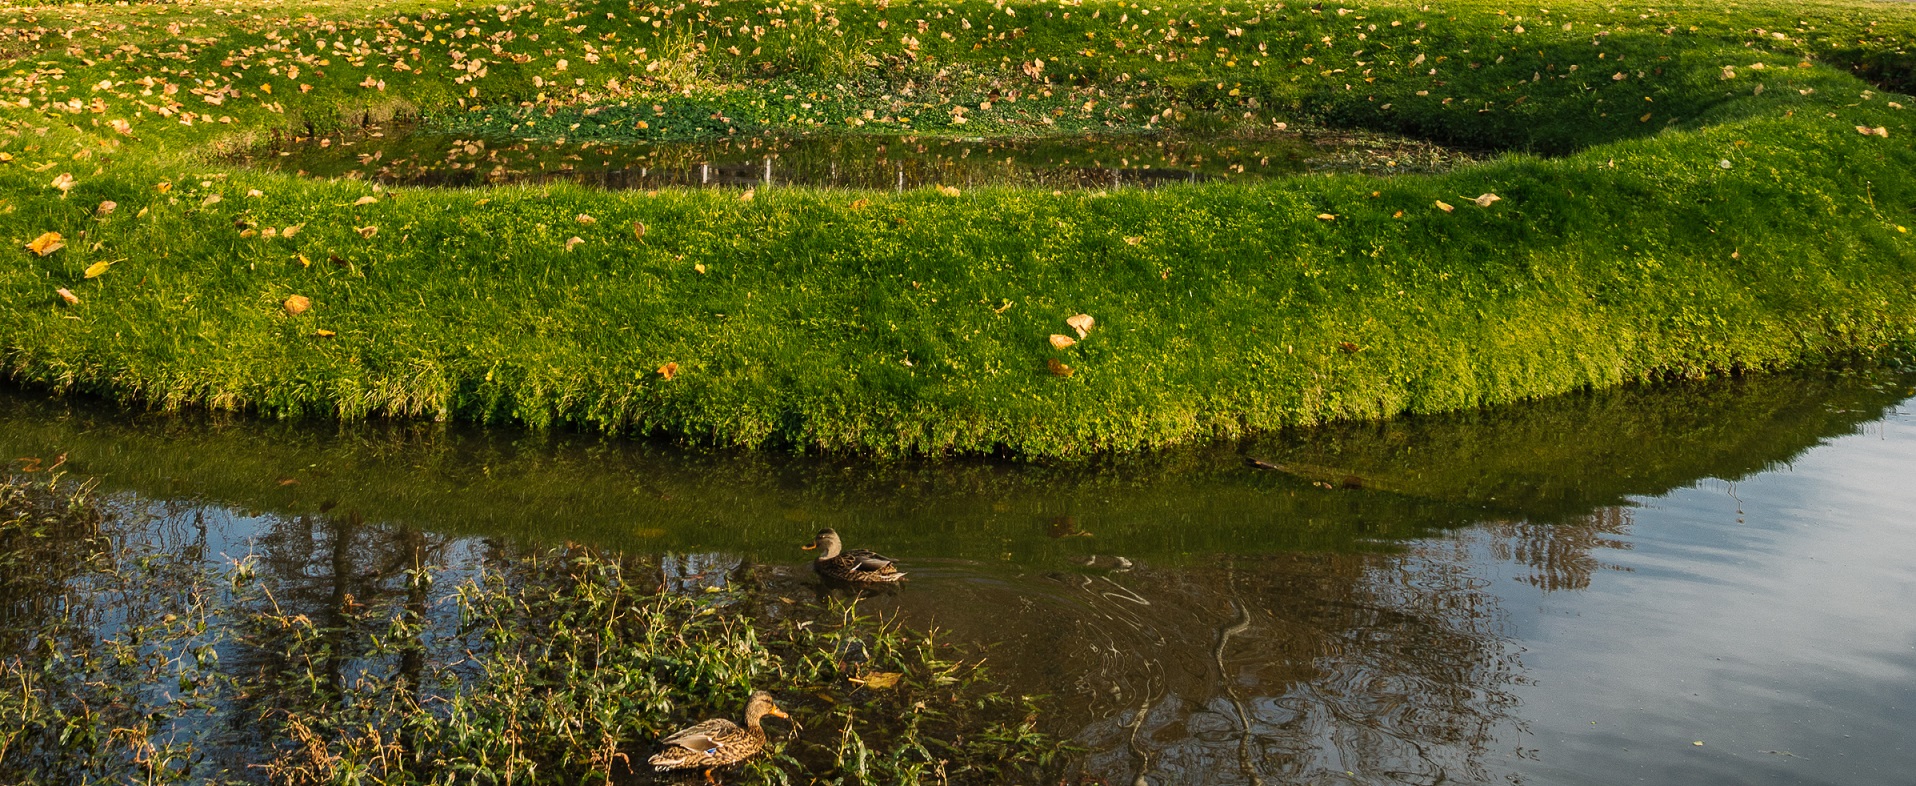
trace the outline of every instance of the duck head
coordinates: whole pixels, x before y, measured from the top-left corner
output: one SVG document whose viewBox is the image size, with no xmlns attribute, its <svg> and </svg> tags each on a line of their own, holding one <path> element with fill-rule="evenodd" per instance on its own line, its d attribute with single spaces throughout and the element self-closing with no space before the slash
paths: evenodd
<svg viewBox="0 0 1916 786">
<path fill-rule="evenodd" d="M 816 559 L 827 560 L 838 556 L 842 548 L 839 536 L 833 529 L 828 528 L 818 531 L 812 543 L 801 547 L 805 550 L 817 550 L 821 552 Z"/>
</svg>

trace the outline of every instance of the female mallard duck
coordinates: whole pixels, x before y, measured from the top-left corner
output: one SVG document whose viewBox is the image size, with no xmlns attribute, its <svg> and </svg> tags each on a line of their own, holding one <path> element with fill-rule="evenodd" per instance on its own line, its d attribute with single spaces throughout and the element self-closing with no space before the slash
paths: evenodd
<svg viewBox="0 0 1916 786">
<path fill-rule="evenodd" d="M 886 583 L 899 581 L 907 575 L 897 569 L 894 561 L 870 550 L 858 549 L 841 552 L 842 545 L 838 533 L 828 528 L 818 532 L 812 544 L 801 547 L 806 550 L 820 550 L 820 554 L 813 562 L 814 570 L 823 577 L 858 584 Z"/>
<path fill-rule="evenodd" d="M 743 729 L 726 719 L 707 720 L 673 734 L 661 741 L 666 749 L 648 759 L 657 771 L 680 769 L 703 768 L 706 782 L 715 782 L 712 773 L 713 768 L 738 763 L 759 753 L 766 747 L 767 738 L 760 721 L 766 715 L 789 719 L 788 715 L 778 707 L 770 693 L 760 690 L 751 696 L 745 711 L 746 725 Z"/>
</svg>

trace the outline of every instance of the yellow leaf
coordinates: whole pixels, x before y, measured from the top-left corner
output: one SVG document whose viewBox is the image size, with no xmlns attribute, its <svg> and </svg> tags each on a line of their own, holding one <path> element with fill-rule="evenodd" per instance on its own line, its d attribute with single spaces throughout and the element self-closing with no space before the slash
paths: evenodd
<svg viewBox="0 0 1916 786">
<path fill-rule="evenodd" d="M 706 266 L 701 263 L 695 263 L 694 267 L 694 271 L 702 275 L 707 272 Z"/>
<path fill-rule="evenodd" d="M 862 210 L 869 205 L 869 200 L 862 198 L 853 201 L 850 205 L 850 209 L 857 211 Z"/>
<path fill-rule="evenodd" d="M 312 263 L 310 259 L 303 254 L 298 254 L 297 258 L 303 268 L 309 268 Z"/>
<path fill-rule="evenodd" d="M 567 239 L 565 243 L 565 250 L 570 251 L 576 246 L 585 242 L 581 237 L 574 236 Z"/>
<path fill-rule="evenodd" d="M 1068 377 L 1075 373 L 1074 369 L 1066 365 L 1054 358 L 1047 360 L 1048 369 L 1050 373 L 1056 376 L 1063 377 Z"/>
<path fill-rule="evenodd" d="M 960 190 L 955 187 L 940 185 L 937 189 L 940 194 L 949 197 L 957 197 L 961 195 Z"/>
<path fill-rule="evenodd" d="M 105 216 L 114 212 L 117 208 L 117 203 L 113 201 L 109 200 L 100 203 L 94 212 L 94 216 Z"/>
<path fill-rule="evenodd" d="M 357 206 L 377 203 L 378 199 L 374 196 L 368 195 L 358 198 L 352 205 Z"/>
<path fill-rule="evenodd" d="M 1324 221 L 1333 221 L 1337 218 L 1335 215 L 1327 213 L 1321 213 L 1316 215 L 1316 219 Z"/>
<path fill-rule="evenodd" d="M 851 681 L 862 684 L 867 688 L 882 689 L 894 687 L 903 677 L 903 673 L 891 672 L 876 672 L 865 676 L 863 679 L 852 679 Z"/>
<path fill-rule="evenodd" d="M 300 295 L 295 294 L 288 297 L 283 303 L 284 310 L 290 315 L 297 316 L 309 310 L 313 304 L 310 298 Z"/>
<path fill-rule="evenodd" d="M 668 362 L 657 369 L 657 373 L 666 380 L 669 381 L 675 378 L 680 365 L 675 362 Z"/>
<path fill-rule="evenodd" d="M 78 305 L 80 301 L 76 295 L 66 288 L 60 288 L 55 291 L 67 305 Z"/>
<path fill-rule="evenodd" d="M 287 226 L 281 229 L 280 236 L 289 238 L 293 236 L 303 229 L 303 224 L 296 224 Z"/>
<path fill-rule="evenodd" d="M 83 275 L 84 279 L 90 279 L 97 278 L 107 272 L 114 262 L 102 261 L 93 264 L 86 268 Z"/>
<path fill-rule="evenodd" d="M 51 187 L 61 190 L 63 193 L 68 191 L 75 186 L 75 180 L 70 173 L 63 173 L 59 175 L 50 183 Z"/>
<path fill-rule="evenodd" d="M 581 213 L 575 216 L 575 221 L 583 225 L 589 225 L 596 224 L 597 219 L 590 215 Z"/>
<path fill-rule="evenodd" d="M 321 329 L 317 329 L 314 334 L 317 337 L 324 338 L 328 338 L 336 336 L 336 332 L 331 330 Z"/>
<path fill-rule="evenodd" d="M 46 232 L 27 244 L 26 248 L 42 257 L 47 256 L 65 246 L 61 235 L 57 232 Z"/>
<path fill-rule="evenodd" d="M 1057 349 L 1064 349 L 1075 345 L 1077 341 L 1068 336 L 1059 334 L 1053 334 L 1049 336 L 1049 342 L 1051 346 Z"/>
<path fill-rule="evenodd" d="M 739 201 L 747 202 L 752 201 L 755 196 L 755 189 L 751 188 L 748 188 L 738 196 Z"/>
<path fill-rule="evenodd" d="M 1441 200 L 1435 201 L 1435 207 L 1447 213 L 1454 211 L 1454 206 Z"/>
<path fill-rule="evenodd" d="M 1489 207 L 1496 202 L 1503 198 L 1491 193 L 1485 193 L 1471 200 L 1479 207 Z"/>
<path fill-rule="evenodd" d="M 1143 240 L 1143 236 L 1128 236 L 1123 238 L 1127 245 L 1137 246 L 1141 244 Z"/>
<path fill-rule="evenodd" d="M 1096 323 L 1095 319 L 1089 315 L 1080 313 L 1066 319 L 1067 324 L 1076 330 L 1080 339 L 1085 338 L 1089 332 L 1093 329 Z"/>
</svg>

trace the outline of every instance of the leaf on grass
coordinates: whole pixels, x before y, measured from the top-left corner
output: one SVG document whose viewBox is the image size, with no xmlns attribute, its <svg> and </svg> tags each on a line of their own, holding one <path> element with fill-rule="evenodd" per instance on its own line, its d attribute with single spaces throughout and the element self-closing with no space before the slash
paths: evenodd
<svg viewBox="0 0 1916 786">
<path fill-rule="evenodd" d="M 1076 344 L 1077 340 L 1065 335 L 1057 334 L 1053 334 L 1049 336 L 1049 343 L 1056 349 L 1066 349 Z"/>
<path fill-rule="evenodd" d="M 1484 193 L 1471 200 L 1478 206 L 1486 208 L 1501 200 L 1501 197 L 1492 193 Z"/>
<path fill-rule="evenodd" d="M 80 300 L 76 295 L 66 288 L 60 288 L 55 291 L 64 302 L 70 305 L 78 305 Z"/>
<path fill-rule="evenodd" d="M 337 335 L 335 331 L 323 329 L 317 329 L 314 334 L 315 337 L 324 338 L 329 338 L 334 337 Z"/>
<path fill-rule="evenodd" d="M 580 224 L 585 225 L 597 224 L 597 219 L 590 215 L 582 213 L 575 216 L 575 221 Z"/>
<path fill-rule="evenodd" d="M 287 226 L 281 229 L 280 233 L 281 237 L 285 237 L 289 238 L 293 236 L 303 229 L 303 224 L 296 224 Z"/>
<path fill-rule="evenodd" d="M 1337 217 L 1333 214 L 1325 213 L 1316 214 L 1316 219 L 1324 221 L 1334 221 Z"/>
<path fill-rule="evenodd" d="M 300 295 L 295 294 L 290 296 L 283 301 L 283 308 L 289 315 L 297 316 L 309 310 L 313 304 L 310 298 Z"/>
<path fill-rule="evenodd" d="M 297 255 L 297 258 L 303 268 L 310 268 L 312 262 L 307 256 L 302 253 Z"/>
<path fill-rule="evenodd" d="M 701 263 L 695 263 L 694 270 L 701 275 L 706 274 L 707 270 L 706 266 Z"/>
<path fill-rule="evenodd" d="M 674 379 L 680 366 L 675 362 L 668 362 L 657 369 L 657 373 L 667 381 Z"/>
<path fill-rule="evenodd" d="M 26 248 L 39 256 L 44 257 L 66 246 L 59 232 L 45 232 L 34 240 L 26 244 Z"/>
<path fill-rule="evenodd" d="M 50 183 L 51 187 L 61 190 L 64 194 L 74 187 L 76 181 L 70 173 L 62 173 L 54 178 Z"/>
<path fill-rule="evenodd" d="M 1435 207 L 1447 213 L 1453 212 L 1455 208 L 1450 204 L 1440 200 L 1435 202 Z"/>
<path fill-rule="evenodd" d="M 223 201 L 223 196 L 217 193 L 213 193 L 206 196 L 202 201 L 200 207 L 205 208 L 217 204 Z"/>
<path fill-rule="evenodd" d="M 636 239 L 643 239 L 646 233 L 646 225 L 642 222 L 634 222 L 632 226 L 634 233 Z"/>
<path fill-rule="evenodd" d="M 117 208 L 117 203 L 113 201 L 109 200 L 100 203 L 94 212 L 95 217 L 105 216 L 114 212 Z"/>
<path fill-rule="evenodd" d="M 1143 236 L 1129 236 L 1124 237 L 1124 241 L 1127 245 L 1136 246 L 1141 244 L 1143 240 Z"/>
<path fill-rule="evenodd" d="M 751 188 L 748 188 L 738 196 L 738 200 L 744 202 L 748 202 L 753 200 L 755 196 L 755 189 Z"/>
<path fill-rule="evenodd" d="M 101 261 L 93 264 L 86 268 L 83 274 L 83 278 L 88 279 L 92 279 L 97 278 L 106 273 L 109 269 L 115 263 L 110 261 Z"/>
<path fill-rule="evenodd" d="M 853 678 L 851 681 L 873 689 L 884 689 L 896 686 L 904 675 L 897 672 L 876 672 L 866 675 L 863 679 Z"/>
<path fill-rule="evenodd" d="M 1076 330 L 1080 339 L 1085 338 L 1089 332 L 1093 329 L 1096 323 L 1095 319 L 1089 315 L 1080 313 L 1066 319 L 1067 324 Z"/>
<path fill-rule="evenodd" d="M 1871 133 L 1876 136 L 1883 138 L 1889 138 L 1889 130 L 1885 127 L 1879 126 L 1872 129 Z"/>
<path fill-rule="evenodd" d="M 357 206 L 377 203 L 378 199 L 374 196 L 368 195 L 358 198 L 352 205 Z"/>
<path fill-rule="evenodd" d="M 958 197 L 962 194 L 959 189 L 955 187 L 941 185 L 936 188 L 940 194 L 947 197 Z"/>
<path fill-rule="evenodd" d="M 576 246 L 585 242 L 583 239 L 577 236 L 572 236 L 565 241 L 565 250 L 569 252 Z"/>
<path fill-rule="evenodd" d="M 363 238 L 369 239 L 375 236 L 378 232 L 378 226 L 369 225 L 365 227 L 356 227 L 355 231 Z"/>
<path fill-rule="evenodd" d="M 870 203 L 869 199 L 862 198 L 853 201 L 850 205 L 850 209 L 854 211 L 860 211 L 867 207 Z"/>
<path fill-rule="evenodd" d="M 156 184 L 155 188 L 158 193 L 169 193 L 172 188 L 172 184 L 169 182 L 161 182 Z"/>
<path fill-rule="evenodd" d="M 249 189 L 246 194 L 247 197 L 252 198 L 257 198 L 265 196 L 262 190 L 256 189 Z"/>
<path fill-rule="evenodd" d="M 1048 370 L 1052 375 L 1062 377 L 1069 377 L 1076 373 L 1074 369 L 1054 358 L 1047 360 Z"/>
<path fill-rule="evenodd" d="M 1354 354 L 1361 351 L 1363 348 L 1349 341 L 1343 341 L 1338 343 L 1338 348 L 1345 353 Z"/>
</svg>

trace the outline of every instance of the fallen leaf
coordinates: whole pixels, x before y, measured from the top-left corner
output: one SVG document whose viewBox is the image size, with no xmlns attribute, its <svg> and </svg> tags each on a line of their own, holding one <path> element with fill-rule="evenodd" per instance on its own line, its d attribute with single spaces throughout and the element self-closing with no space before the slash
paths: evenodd
<svg viewBox="0 0 1916 786">
<path fill-rule="evenodd" d="M 369 239 L 375 236 L 378 232 L 378 227 L 370 225 L 365 227 L 358 227 L 354 230 L 363 238 Z"/>
<path fill-rule="evenodd" d="M 1143 240 L 1143 236 L 1128 236 L 1124 238 L 1125 243 L 1129 245 L 1136 246 L 1141 244 Z"/>
<path fill-rule="evenodd" d="M 303 224 L 296 224 L 287 226 L 281 229 L 280 233 L 281 237 L 286 237 L 290 238 L 303 229 Z"/>
<path fill-rule="evenodd" d="M 1338 348 L 1344 352 L 1353 354 L 1359 352 L 1362 348 L 1352 342 L 1346 341 L 1338 343 Z"/>
<path fill-rule="evenodd" d="M 1454 206 L 1448 203 L 1439 200 L 1435 202 L 1435 207 L 1447 213 L 1454 211 Z"/>
<path fill-rule="evenodd" d="M 300 295 L 295 294 L 290 296 L 283 301 L 283 308 L 289 315 L 297 316 L 309 310 L 313 304 L 310 298 Z"/>
<path fill-rule="evenodd" d="M 1337 218 L 1335 215 L 1327 213 L 1321 213 L 1316 215 L 1316 219 L 1324 221 L 1333 221 Z"/>
<path fill-rule="evenodd" d="M 124 135 L 131 135 L 131 125 L 126 120 L 117 118 L 109 121 L 109 126 L 118 133 Z"/>
<path fill-rule="evenodd" d="M 1873 134 L 1873 128 L 1863 125 L 1858 125 L 1854 127 L 1857 132 L 1862 135 L 1868 136 Z"/>
<path fill-rule="evenodd" d="M 751 188 L 748 188 L 738 196 L 738 200 L 744 202 L 748 202 L 753 200 L 755 196 L 755 189 Z"/>
<path fill-rule="evenodd" d="M 1093 329 L 1096 323 L 1095 319 L 1089 315 L 1080 313 L 1066 319 L 1067 324 L 1076 330 L 1080 339 L 1085 338 L 1089 332 Z"/>
<path fill-rule="evenodd" d="M 586 225 L 597 224 L 597 219 L 590 215 L 581 213 L 574 217 L 578 224 Z"/>
<path fill-rule="evenodd" d="M 368 195 L 358 198 L 352 205 L 357 206 L 377 203 L 378 199 L 374 196 Z"/>
<path fill-rule="evenodd" d="M 633 227 L 635 238 L 639 239 L 643 239 L 646 233 L 646 225 L 641 222 L 633 222 Z"/>
<path fill-rule="evenodd" d="M 303 268 L 309 268 L 312 263 L 310 259 L 303 254 L 298 254 L 297 258 Z"/>
<path fill-rule="evenodd" d="M 59 232 L 46 232 L 27 244 L 26 248 L 40 256 L 44 257 L 66 246 Z"/>
<path fill-rule="evenodd" d="M 1889 130 L 1885 127 L 1880 126 L 1873 129 L 1871 133 L 1878 137 L 1885 138 L 1889 138 Z"/>
<path fill-rule="evenodd" d="M 850 205 L 850 209 L 854 211 L 860 211 L 867 207 L 870 203 L 868 199 L 861 198 L 853 201 Z"/>
<path fill-rule="evenodd" d="M 1057 349 L 1063 349 L 1068 348 L 1076 344 L 1077 340 L 1065 335 L 1057 334 L 1053 334 L 1049 336 L 1049 342 L 1051 346 Z"/>
<path fill-rule="evenodd" d="M 572 236 L 565 241 L 565 250 L 569 252 L 576 246 L 585 242 L 583 239 L 577 236 Z"/>
<path fill-rule="evenodd" d="M 113 201 L 109 200 L 100 203 L 94 212 L 95 217 L 109 215 L 117 209 L 117 203 Z"/>
<path fill-rule="evenodd" d="M 873 689 L 882 689 L 894 687 L 903 677 L 903 673 L 891 672 L 877 672 L 867 675 L 861 679 L 853 678 L 851 681 Z"/>
<path fill-rule="evenodd" d="M 1075 373 L 1074 369 L 1054 358 L 1047 360 L 1048 369 L 1052 375 L 1062 377 L 1069 377 Z"/>
<path fill-rule="evenodd" d="M 223 201 L 222 194 L 214 193 L 206 196 L 202 201 L 200 207 L 206 208 Z"/>
<path fill-rule="evenodd" d="M 76 295 L 66 288 L 60 288 L 55 291 L 61 298 L 65 302 L 69 305 L 78 305 L 80 300 Z"/>
<path fill-rule="evenodd" d="M 695 263 L 694 267 L 694 271 L 702 275 L 707 272 L 706 266 L 701 263 Z"/>
<path fill-rule="evenodd" d="M 156 184 L 156 191 L 163 194 L 171 191 L 173 185 L 169 182 L 163 182 Z"/>
<path fill-rule="evenodd" d="M 75 180 L 70 173 L 62 173 L 54 178 L 50 183 L 51 187 L 61 190 L 63 194 L 75 186 Z"/>
<path fill-rule="evenodd" d="M 324 338 L 330 338 L 337 335 L 335 331 L 323 329 L 317 329 L 314 334 L 315 337 Z"/>
<path fill-rule="evenodd" d="M 961 195 L 960 189 L 954 187 L 941 185 L 936 188 L 940 194 L 949 197 L 957 197 Z"/>
<path fill-rule="evenodd" d="M 668 362 L 657 369 L 657 373 L 667 381 L 673 380 L 678 371 L 680 365 L 675 362 Z"/>
<path fill-rule="evenodd" d="M 262 190 L 256 189 L 249 189 L 246 194 L 247 197 L 252 198 L 257 198 L 265 196 Z"/>
<path fill-rule="evenodd" d="M 1471 200 L 1478 206 L 1487 208 L 1496 202 L 1503 200 L 1502 198 L 1492 193 L 1485 193 Z"/>
<path fill-rule="evenodd" d="M 107 272 L 110 267 L 116 263 L 108 261 L 101 261 L 93 264 L 86 268 L 83 274 L 83 278 L 88 279 L 92 279 L 97 278 Z"/>
</svg>

